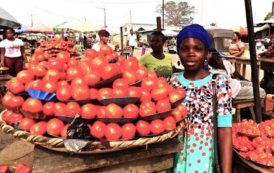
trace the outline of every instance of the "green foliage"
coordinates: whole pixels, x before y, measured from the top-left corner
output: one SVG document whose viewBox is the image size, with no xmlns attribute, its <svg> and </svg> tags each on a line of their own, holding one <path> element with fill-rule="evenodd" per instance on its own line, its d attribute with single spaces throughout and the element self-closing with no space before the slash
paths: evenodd
<svg viewBox="0 0 274 173">
<path fill-rule="evenodd" d="M 272 17 L 272 12 L 268 12 L 264 19 L 265 20 L 267 20 L 273 17 L 274 17 L 273 15 Z"/>
<path fill-rule="evenodd" d="M 195 8 L 193 7 L 195 6 L 190 6 L 187 2 L 181 1 L 177 3 L 173 1 L 169 1 L 164 4 L 164 10 L 165 24 L 169 25 L 180 26 L 186 25 L 191 23 L 193 21 L 193 17 L 190 16 L 194 13 Z M 160 4 L 157 9 L 158 9 L 157 12 L 161 14 L 162 14 L 162 7 Z"/>
</svg>

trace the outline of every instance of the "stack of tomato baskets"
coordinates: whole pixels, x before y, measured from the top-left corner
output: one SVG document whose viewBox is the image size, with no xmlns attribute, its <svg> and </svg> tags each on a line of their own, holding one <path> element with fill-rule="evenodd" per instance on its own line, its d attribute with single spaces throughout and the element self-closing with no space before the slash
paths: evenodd
<svg viewBox="0 0 274 173">
<path fill-rule="evenodd" d="M 105 152 L 124 149 L 163 141 L 175 137 L 183 127 L 183 120 L 187 113 L 186 107 L 181 103 L 185 95 L 185 89 L 175 89 L 163 78 L 158 78 L 155 73 L 138 64 L 138 59 L 131 57 L 126 60 L 108 47 L 104 47 L 99 53 L 91 49 L 86 50 L 82 58 L 71 57 L 73 49 L 68 43 L 62 40 L 49 40 L 37 48 L 30 61 L 25 65 L 25 69 L 20 72 L 6 84 L 8 90 L 1 101 L 7 109 L 3 111 L 0 117 L 0 126 L 3 131 L 14 136 L 56 151 L 68 151 L 69 141 L 81 141 L 85 141 L 84 146 L 75 152 L 88 153 Z"/>
<path fill-rule="evenodd" d="M 266 120 L 258 124 L 254 121 L 245 119 L 239 123 L 234 123 L 232 128 L 233 142 L 234 151 L 239 155 L 242 160 L 250 166 L 257 170 L 261 172 L 274 172 L 274 119 L 270 120 Z"/>
</svg>

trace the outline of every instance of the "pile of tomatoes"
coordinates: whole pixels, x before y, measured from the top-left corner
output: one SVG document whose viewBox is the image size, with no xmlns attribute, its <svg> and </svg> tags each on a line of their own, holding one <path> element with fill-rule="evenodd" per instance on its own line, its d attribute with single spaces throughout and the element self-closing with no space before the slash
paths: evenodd
<svg viewBox="0 0 274 173">
<path fill-rule="evenodd" d="M 2 119 L 11 125 L 17 124 L 18 128 L 29 132 L 35 135 L 49 135 L 57 137 L 67 138 L 67 130 L 71 123 L 63 120 L 64 117 L 73 119 L 77 116 L 88 122 L 90 133 L 93 137 L 99 140 L 106 139 L 110 141 L 124 140 L 128 140 L 143 136 L 149 136 L 158 135 L 176 129 L 177 124 L 184 119 L 187 113 L 186 107 L 182 104 L 178 104 L 185 96 L 185 89 L 175 89 L 169 84 L 165 78 L 158 78 L 155 72 L 151 71 L 140 65 L 135 57 L 131 57 L 127 60 L 116 53 L 107 49 L 100 52 L 90 49 L 86 51 L 81 59 L 72 58 L 69 52 L 63 49 L 53 57 L 47 57 L 47 51 L 38 48 L 32 60 L 26 65 L 25 69 L 20 72 L 16 76 L 6 83 L 7 92 L 2 99 L 2 104 L 8 109 L 2 115 Z M 52 100 L 45 100 L 40 94 L 54 96 Z M 28 95 L 30 90 L 34 91 L 39 94 L 32 96 Z M 113 99 L 113 102 L 104 104 L 103 100 Z M 117 99 L 124 99 L 124 104 L 114 101 Z M 135 102 L 127 102 L 127 99 L 135 98 Z M 110 121 L 108 120 L 124 120 L 122 121 Z M 116 61 L 110 63 L 114 58 Z M 160 114 L 163 116 L 154 116 Z M 154 118 L 146 119 L 153 116 Z"/>
<path fill-rule="evenodd" d="M 239 155 L 240 155 L 246 159 L 249 160 L 253 161 L 262 165 L 267 166 L 273 169 L 274 171 L 274 154 L 273 156 L 274 148 L 274 140 L 272 134 L 273 136 L 274 124 L 274 120 L 267 120 L 258 124 L 252 120 L 249 120 L 245 119 L 240 123 L 234 123 L 232 129 L 233 145 L 236 150 L 239 151 Z"/>
</svg>

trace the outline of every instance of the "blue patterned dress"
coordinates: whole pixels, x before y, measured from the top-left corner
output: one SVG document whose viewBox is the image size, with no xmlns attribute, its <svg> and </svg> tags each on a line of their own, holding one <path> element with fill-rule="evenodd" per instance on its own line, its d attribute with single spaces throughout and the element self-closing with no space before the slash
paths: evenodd
<svg viewBox="0 0 274 173">
<path fill-rule="evenodd" d="M 179 173 L 209 173 L 213 172 L 213 166 L 212 168 L 214 154 L 213 147 L 214 149 L 213 140 L 213 118 L 212 97 L 213 93 L 212 86 L 212 74 L 211 74 L 204 78 L 199 80 L 191 81 L 185 78 L 183 73 L 177 73 L 170 77 L 169 81 L 175 88 L 182 87 L 186 89 L 186 96 L 184 102 L 188 110 L 188 114 L 186 120 L 185 133 L 180 134 L 178 137 L 179 141 L 183 144 L 183 149 L 176 155 L 175 159 L 174 172 Z M 215 80 L 216 80 L 216 88 L 218 106 L 217 110 L 218 118 L 218 127 L 231 127 L 232 123 L 231 104 L 231 90 L 229 86 L 226 78 L 222 75 L 217 75 Z"/>
</svg>

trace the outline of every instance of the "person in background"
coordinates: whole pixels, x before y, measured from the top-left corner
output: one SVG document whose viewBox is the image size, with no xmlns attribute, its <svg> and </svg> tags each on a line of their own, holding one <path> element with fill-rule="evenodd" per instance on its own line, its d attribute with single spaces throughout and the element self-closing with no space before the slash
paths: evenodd
<svg viewBox="0 0 274 173">
<path fill-rule="evenodd" d="M 172 73 L 180 71 L 173 66 L 172 60 L 172 56 L 170 54 L 166 53 L 163 52 L 163 45 L 165 44 L 166 38 L 162 32 L 156 31 L 151 34 L 151 35 L 149 43 L 152 49 L 152 52 L 144 55 L 139 59 L 139 64 L 141 64 L 143 65 L 150 70 L 151 70 L 155 71 L 158 76 L 163 77 L 167 77 L 171 75 Z"/>
<path fill-rule="evenodd" d="M 235 31 L 232 37 L 232 41 L 229 47 L 229 53 L 234 56 L 236 57 L 240 57 L 244 54 L 245 48 L 245 46 L 243 42 L 241 42 L 240 38 L 240 34 L 236 32 Z"/>
<path fill-rule="evenodd" d="M 92 46 L 92 50 L 93 49 L 99 52 L 102 47 L 106 45 L 112 48 L 113 51 L 114 47 L 114 46 L 108 43 L 110 35 L 110 33 L 106 30 L 103 29 L 98 32 L 98 33 L 100 40 L 100 41 L 96 43 Z"/>
<path fill-rule="evenodd" d="M 253 91 L 253 87 L 252 82 L 247 80 L 236 71 L 233 65 L 227 60 L 225 60 L 223 56 L 215 49 L 211 49 L 210 51 L 212 55 L 210 57 L 208 62 L 211 68 L 210 71 L 215 74 L 221 74 L 225 75 L 228 79 L 230 86 L 232 90 L 232 98 L 234 98 L 238 100 L 243 99 L 252 99 L 254 98 Z M 259 88 L 260 96 L 262 99 L 265 98 L 266 94 L 264 89 L 263 88 Z"/>
<path fill-rule="evenodd" d="M 177 51 L 185 70 L 180 73 L 174 73 L 168 80 L 175 88 L 184 88 L 186 91 L 186 95 L 183 104 L 187 107 L 188 113 L 185 122 L 184 132 L 178 135 L 179 141 L 183 144 L 183 148 L 180 152 L 176 154 L 174 166 L 174 172 L 189 173 L 202 172 L 206 172 L 210 173 L 214 172 L 213 164 L 214 162 L 214 142 L 213 138 L 215 133 L 218 133 L 218 143 L 220 154 L 220 161 L 222 173 L 232 173 L 232 134 L 231 130 L 232 122 L 232 103 L 231 90 L 227 78 L 223 75 L 219 74 L 214 77 L 212 73 L 204 69 L 204 63 L 211 45 L 209 36 L 206 30 L 201 26 L 197 24 L 193 24 L 183 28 L 179 33 L 177 37 Z M 214 115 L 212 103 L 213 99 L 214 91 L 216 92 L 217 100 L 217 121 L 218 131 L 214 133 L 213 117 Z M 213 81 L 217 85 L 213 89 Z"/>
<path fill-rule="evenodd" d="M 23 62 L 25 59 L 24 44 L 22 40 L 15 37 L 15 31 L 11 28 L 9 28 L 5 30 L 5 37 L 7 38 L 0 42 L 1 56 L 0 66 L 4 66 L 9 68 L 9 74 L 13 76 L 16 76 L 18 72 L 22 70 L 23 68 Z"/>
<path fill-rule="evenodd" d="M 137 38 L 136 33 L 135 35 L 133 31 L 131 28 L 130 33 L 127 40 L 127 46 L 129 46 L 131 50 L 130 53 L 129 57 L 130 56 L 133 56 L 134 50 L 136 46 L 137 48 Z"/>
</svg>

